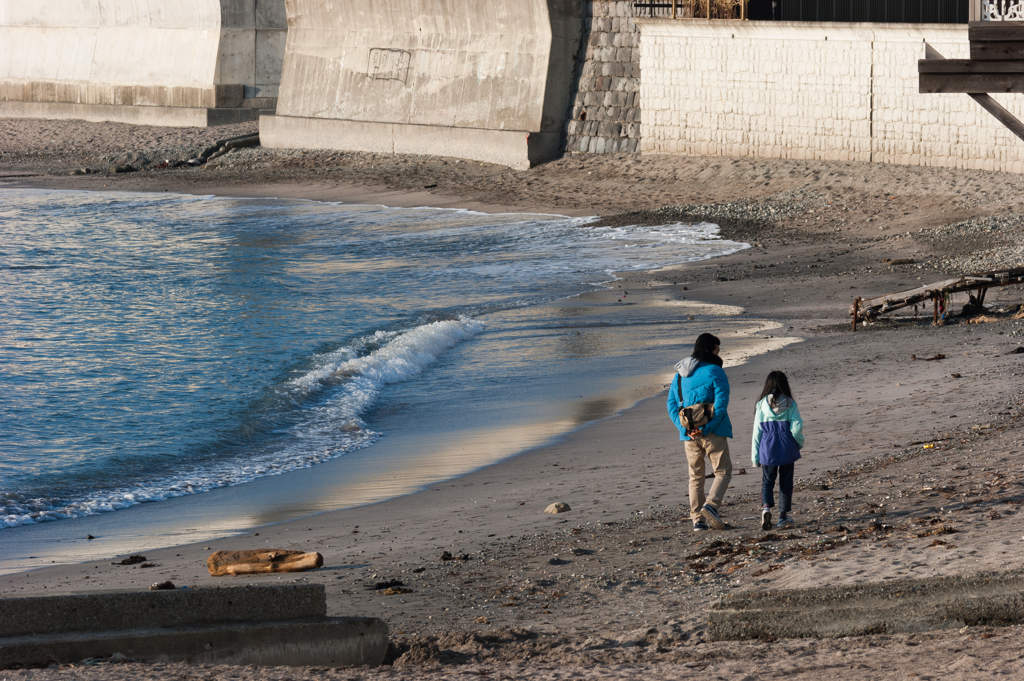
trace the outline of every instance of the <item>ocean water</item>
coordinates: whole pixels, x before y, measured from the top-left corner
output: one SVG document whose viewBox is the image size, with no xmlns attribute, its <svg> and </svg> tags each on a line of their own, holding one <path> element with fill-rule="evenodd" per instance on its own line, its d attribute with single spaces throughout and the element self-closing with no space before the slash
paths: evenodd
<svg viewBox="0 0 1024 681">
<path fill-rule="evenodd" d="M 714 224 L 594 229 L 584 219 L 522 214 L 488 215 L 463 211 L 153 194 L 2 190 L 0 210 L 0 529 L 91 516 L 330 464 L 334 475 L 344 477 L 346 454 L 374 455 L 381 471 L 409 468 L 393 493 L 485 464 L 536 442 L 514 435 L 559 413 L 543 438 L 606 415 L 618 406 L 592 397 L 617 392 L 640 374 L 662 374 L 678 354 L 679 330 L 664 322 L 625 315 L 613 326 L 604 311 L 574 306 L 573 295 L 599 288 L 617 271 L 644 270 L 736 251 L 745 245 L 719 239 Z M 415 465 L 387 461 L 386 439 L 406 438 L 422 457 Z M 477 454 L 444 460 L 447 443 L 472 441 L 471 432 L 487 443 Z M 381 478 L 375 497 L 388 496 L 389 481 Z"/>
</svg>

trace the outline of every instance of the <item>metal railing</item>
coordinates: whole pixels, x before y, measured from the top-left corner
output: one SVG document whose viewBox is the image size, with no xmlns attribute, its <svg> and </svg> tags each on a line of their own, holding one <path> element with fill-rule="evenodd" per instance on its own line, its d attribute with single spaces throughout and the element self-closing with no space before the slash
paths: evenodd
<svg viewBox="0 0 1024 681">
<path fill-rule="evenodd" d="M 678 18 L 740 19 L 747 19 L 747 5 L 749 0 L 677 0 L 665 1 L 648 0 L 644 2 L 632 2 L 635 16 Z"/>
<path fill-rule="evenodd" d="M 748 19 L 823 22 L 937 23 L 964 23 L 968 21 L 1024 19 L 1024 0 L 744 0 L 639 0 L 632 3 L 634 16 L 647 17 L 716 19 Z"/>
</svg>

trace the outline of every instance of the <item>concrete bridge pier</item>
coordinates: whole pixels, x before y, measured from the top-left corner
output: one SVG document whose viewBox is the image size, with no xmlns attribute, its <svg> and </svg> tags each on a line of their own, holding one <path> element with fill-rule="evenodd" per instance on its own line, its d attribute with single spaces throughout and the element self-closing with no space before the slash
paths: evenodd
<svg viewBox="0 0 1024 681">
<path fill-rule="evenodd" d="M 525 168 L 556 157 L 561 153 L 583 18 L 583 0 L 421 0 L 412 4 L 406 0 L 287 0 L 288 31 L 277 114 L 261 117 L 261 143 L 264 147 L 325 149 L 452 156 Z"/>
<path fill-rule="evenodd" d="M 251 120 L 275 109 L 287 26 L 283 0 L 40 0 L 0 0 L 0 116 L 121 122 L 180 127 L 216 125 Z"/>
</svg>

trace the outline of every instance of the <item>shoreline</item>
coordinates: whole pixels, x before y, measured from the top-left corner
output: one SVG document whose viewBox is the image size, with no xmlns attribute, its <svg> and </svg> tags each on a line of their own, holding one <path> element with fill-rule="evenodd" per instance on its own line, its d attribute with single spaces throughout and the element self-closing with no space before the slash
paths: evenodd
<svg viewBox="0 0 1024 681">
<path fill-rule="evenodd" d="M 3 529 L 12 557 L 0 562 L 0 576 L 48 569 L 50 561 L 68 567 L 115 555 L 174 548 L 186 544 L 207 543 L 239 536 L 282 523 L 301 522 L 323 514 L 373 506 L 423 492 L 433 485 L 448 483 L 488 468 L 504 465 L 521 455 L 550 447 L 602 420 L 614 418 L 664 391 L 665 381 L 635 377 L 613 395 L 594 395 L 593 400 L 602 404 L 595 409 L 582 404 L 569 410 L 582 410 L 582 422 L 537 423 L 515 436 L 518 443 L 485 457 L 484 462 L 463 464 L 456 472 L 422 480 L 416 478 L 399 484 L 399 489 L 385 489 L 380 480 L 357 482 L 366 476 L 372 461 L 394 454 L 392 444 L 408 437 L 392 433 L 383 441 L 311 467 L 196 493 L 135 505 L 113 511 L 18 526 Z M 541 315 L 552 315 L 552 308 L 572 307 L 574 322 L 588 328 L 593 320 L 578 317 L 581 309 L 603 309 L 600 325 L 605 329 L 625 329 L 642 317 L 644 325 L 660 325 L 679 312 L 722 322 L 709 327 L 729 342 L 737 341 L 727 358 L 740 362 L 792 340 L 746 341 L 772 324 L 764 320 L 746 320 L 741 309 L 695 301 L 667 303 L 635 289 L 628 306 L 610 304 L 619 295 L 615 286 L 626 277 L 651 277 L 659 270 L 637 270 L 617 273 L 599 288 L 540 304 Z M 458 441 L 445 442 L 444 449 L 453 452 L 466 446 Z M 746 250 L 742 249 L 722 256 L 708 256 L 689 262 L 704 263 Z M 496 425 L 494 435 L 508 435 Z M 347 499 L 331 506 L 330 499 Z M 346 480 L 350 474 L 357 478 L 356 483 Z"/>
<path fill-rule="evenodd" d="M 759 355 L 728 371 L 732 386 L 733 460 L 737 470 L 722 513 L 735 530 L 694 534 L 687 521 L 686 468 L 659 391 L 613 418 L 601 419 L 549 445 L 398 499 L 262 528 L 241 536 L 147 552 L 154 569 L 110 565 L 112 558 L 0 577 L 4 598 L 109 588 L 143 588 L 163 579 L 201 588 L 295 580 L 326 585 L 329 614 L 381 616 L 391 628 L 394 665 L 373 671 L 281 670 L 294 678 L 451 678 L 452 674 L 547 678 L 698 677 L 711 661 L 721 673 L 816 678 L 842 667 L 853 680 L 917 673 L 959 680 L 1022 673 L 1014 652 L 1024 641 L 1023 628 L 972 627 L 914 635 L 761 643 L 707 642 L 705 609 L 723 594 L 1011 569 L 1019 565 L 1019 507 L 1024 504 L 1024 402 L 1018 393 L 1024 370 L 1015 349 L 1024 344 L 1024 323 L 1007 315 L 978 326 L 957 318 L 940 328 L 907 315 L 850 333 L 847 309 L 853 298 L 898 290 L 1009 259 L 1024 262 L 1024 178 L 994 173 L 801 161 L 664 157 L 574 157 L 520 172 L 429 158 L 265 152 L 227 156 L 218 187 L 297 184 L 301 192 L 359 191 L 386 175 L 388 190 L 401 191 L 435 183 L 441 201 L 494 199 L 493 206 L 518 193 L 520 210 L 658 219 L 695 214 L 726 216 L 722 236 L 755 246 L 738 253 L 680 267 L 624 275 L 621 285 L 656 302 L 742 306 L 747 316 L 779 324 L 756 340 L 792 335 L 804 341 Z M 797 468 L 796 527 L 780 536 L 757 528 L 759 476 L 749 463 L 749 415 L 764 377 L 772 368 L 787 371 L 805 421 L 808 445 Z M 325 568 L 295 575 L 214 579 L 205 574 L 204 558 L 212 551 L 260 546 L 321 551 Z M 158 187 L 183 177 L 179 192 L 214 186 L 198 176 L 50 176 L 45 182 Z M 178 678 L 194 667 L 129 664 L 75 669 L 76 679 Z M 278 671 L 208 667 L 211 678 L 273 679 Z M 1024 291 L 1010 287 L 991 291 L 987 305 L 1012 307 L 1024 303 Z M 37 158 L 0 156 L 0 171 L 40 168 Z M 413 593 L 383 597 L 371 585 L 400 578 Z M 52 670 L 14 671 L 11 679 L 49 679 Z M 554 500 L 570 503 L 569 513 L 545 516 L 541 510 Z M 63 161 L 68 169 L 88 159 L 70 154 Z M 444 551 L 468 560 L 443 560 Z"/>
</svg>

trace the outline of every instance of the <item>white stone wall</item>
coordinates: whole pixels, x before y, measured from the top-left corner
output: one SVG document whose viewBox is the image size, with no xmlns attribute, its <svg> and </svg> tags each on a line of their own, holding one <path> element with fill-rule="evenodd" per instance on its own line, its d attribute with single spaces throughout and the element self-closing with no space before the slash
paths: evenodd
<svg viewBox="0 0 1024 681">
<path fill-rule="evenodd" d="M 642 152 L 657 154 L 710 155 L 859 161 L 1024 172 L 1024 144 L 965 94 L 918 94 L 917 64 L 928 42 L 948 59 L 969 57 L 967 26 L 951 25 L 818 24 L 808 23 L 640 19 L 641 59 Z M 995 99 L 1024 120 L 1024 94 L 994 95 Z"/>
</svg>

